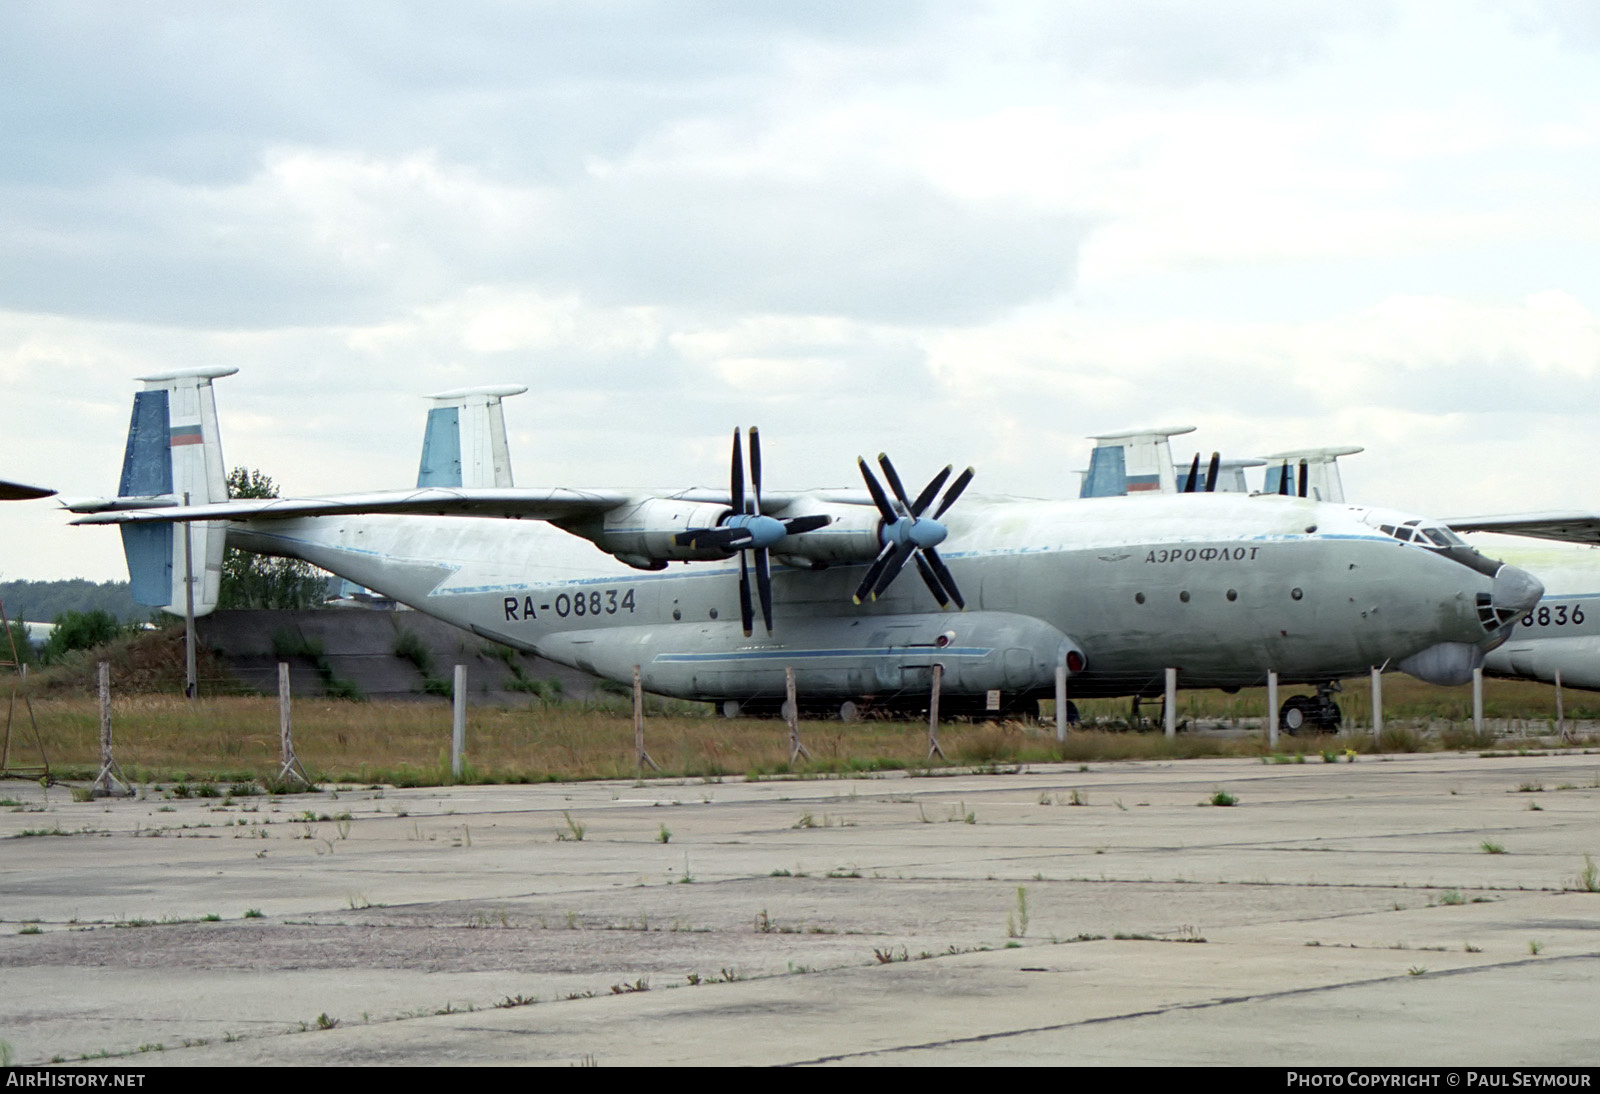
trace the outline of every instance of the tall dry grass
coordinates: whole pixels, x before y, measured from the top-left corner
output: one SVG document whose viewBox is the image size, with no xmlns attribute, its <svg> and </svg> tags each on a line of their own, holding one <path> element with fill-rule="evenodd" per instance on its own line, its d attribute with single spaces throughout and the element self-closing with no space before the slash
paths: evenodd
<svg viewBox="0 0 1600 1094">
<path fill-rule="evenodd" d="M 694 707 L 657 701 L 646 725 L 646 748 L 665 776 L 713 778 L 724 775 L 820 774 L 1051 762 L 1266 754 L 1260 728 L 1265 692 L 1180 692 L 1179 717 L 1193 726 L 1258 730 L 1232 735 L 1186 732 L 1169 741 L 1160 732 L 1129 732 L 1127 699 L 1080 701 L 1084 724 L 1059 745 L 1049 722 L 947 723 L 939 731 L 945 759 L 928 760 L 925 722 L 804 720 L 800 733 L 810 757 L 790 766 L 787 727 L 783 722 L 685 714 Z M 210 697 L 189 702 L 178 696 L 148 694 L 115 696 L 112 716 L 116 758 L 133 781 L 240 781 L 272 778 L 280 767 L 277 699 L 257 696 Z M 292 707 L 294 741 L 301 763 L 321 781 L 411 785 L 449 783 L 450 707 L 438 702 L 368 703 L 298 698 Z M 611 707 L 533 703 L 523 709 L 476 707 L 469 710 L 466 781 L 505 782 L 631 777 L 637 773 L 631 716 L 624 701 Z M 1440 689 L 1401 677 L 1384 678 L 1386 740 L 1371 740 L 1369 691 L 1360 684 L 1339 697 L 1347 717 L 1347 732 L 1336 737 L 1312 735 L 1280 739 L 1279 752 L 1407 750 L 1419 747 L 1485 748 L 1495 743 L 1470 732 L 1470 689 Z M 99 764 L 97 700 L 84 694 L 35 693 L 32 702 L 46 754 L 59 776 L 92 778 Z M 1491 681 L 1486 686 L 1486 711 L 1522 734 L 1549 733 L 1555 716 L 1551 688 L 1519 682 Z M 28 762 L 34 747 L 19 703 L 11 740 L 13 762 Z M 1568 692 L 1565 709 L 1570 720 L 1595 718 L 1600 711 L 1593 695 Z M 1159 701 L 1143 706 L 1148 718 L 1158 718 Z"/>
</svg>

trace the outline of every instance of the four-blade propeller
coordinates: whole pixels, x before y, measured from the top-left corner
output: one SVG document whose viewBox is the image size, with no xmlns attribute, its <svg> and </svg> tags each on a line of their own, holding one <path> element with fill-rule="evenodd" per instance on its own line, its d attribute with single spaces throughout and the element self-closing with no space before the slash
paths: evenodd
<svg viewBox="0 0 1600 1094">
<path fill-rule="evenodd" d="M 927 485 L 914 501 L 910 500 L 886 453 L 877 458 L 895 498 L 892 503 L 865 460 L 858 457 L 858 465 L 882 520 L 879 535 L 883 547 L 854 593 L 854 602 L 879 597 L 893 581 L 908 559 L 914 558 L 921 577 L 942 608 L 952 602 L 964 610 L 965 603 L 949 571 L 935 549 L 947 537 L 947 529 L 938 520 L 960 496 L 975 474 L 970 466 L 949 486 L 931 517 L 923 517 L 953 470 L 947 465 Z"/>
<path fill-rule="evenodd" d="M 739 429 L 733 432 L 730 480 L 730 500 L 732 512 L 712 528 L 690 529 L 673 537 L 678 545 L 740 552 L 740 604 L 743 633 L 748 637 L 754 632 L 750 574 L 753 565 L 764 624 L 768 633 L 772 632 L 772 595 L 769 550 L 788 536 L 816 530 L 830 523 L 831 518 L 825 515 L 803 516 L 781 519 L 763 515 L 761 511 L 762 469 L 758 428 L 748 429 L 750 455 L 749 462 L 750 492 L 746 494 L 744 460 Z M 746 553 L 754 551 L 754 559 L 749 559 Z"/>
<path fill-rule="evenodd" d="M 949 533 L 939 520 L 961 495 L 976 473 L 969 467 L 944 489 L 953 469 L 946 465 L 912 501 L 886 454 L 879 454 L 878 461 L 893 496 L 886 492 L 863 458 L 857 461 L 881 520 L 878 537 L 883 545 L 854 594 L 854 602 L 881 597 L 908 560 L 914 561 L 919 574 L 941 607 L 966 605 L 952 576 L 936 549 Z M 713 527 L 688 529 L 675 535 L 674 542 L 680 546 L 740 553 L 740 620 L 746 637 L 753 633 L 754 613 L 751 572 L 767 632 L 772 633 L 772 596 L 770 551 L 788 536 L 816 530 L 828 525 L 832 518 L 822 515 L 776 518 L 762 513 L 762 467 L 758 429 L 748 428 L 750 490 L 746 490 L 746 467 L 740 431 L 734 430 L 730 474 L 730 512 Z"/>
</svg>

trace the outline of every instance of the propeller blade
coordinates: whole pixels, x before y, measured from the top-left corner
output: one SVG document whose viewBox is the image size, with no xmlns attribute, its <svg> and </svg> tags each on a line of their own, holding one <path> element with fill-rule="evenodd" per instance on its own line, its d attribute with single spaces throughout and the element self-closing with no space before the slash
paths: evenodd
<svg viewBox="0 0 1600 1094">
<path fill-rule="evenodd" d="M 1213 452 L 1208 469 L 1205 488 L 1205 492 L 1215 492 L 1219 478 L 1220 468 L 1220 452 Z"/>
<path fill-rule="evenodd" d="M 914 557 L 917 568 L 926 585 L 942 609 L 948 605 L 949 599 L 940 580 L 933 571 L 921 552 L 918 552 Z"/>
<path fill-rule="evenodd" d="M 858 604 L 867 598 L 879 599 L 892 584 L 908 560 L 914 559 L 920 576 L 942 609 L 953 601 L 960 609 L 966 607 L 952 577 L 934 547 L 945 539 L 947 530 L 937 521 L 961 495 L 976 474 L 969 466 L 947 488 L 933 517 L 924 519 L 924 515 L 949 481 L 952 469 L 948 464 L 930 480 L 913 502 L 908 498 L 903 484 L 887 454 L 880 453 L 877 460 L 899 506 L 892 503 L 864 458 L 858 458 L 858 465 L 883 522 L 879 530 L 885 542 L 854 591 L 853 600 Z"/>
<path fill-rule="evenodd" d="M 869 567 L 863 579 L 853 594 L 853 601 L 858 605 L 870 595 L 872 589 L 888 560 L 894 552 L 895 548 L 893 544 L 886 544 Z"/>
<path fill-rule="evenodd" d="M 884 571 L 880 576 L 872 591 L 872 598 L 875 600 L 882 595 L 898 574 L 908 558 L 917 549 L 910 541 L 906 541 L 897 548 Z"/>
<path fill-rule="evenodd" d="M 919 552 L 919 559 L 925 557 L 930 567 L 938 577 L 951 599 L 961 611 L 965 609 L 965 603 L 956 585 L 950 572 L 934 548 L 926 548 Z"/>
<path fill-rule="evenodd" d="M 761 492 L 762 484 L 761 459 L 758 428 L 753 426 L 748 428 L 750 457 L 750 474 L 756 514 L 761 513 Z"/>
<path fill-rule="evenodd" d="M 730 483 L 730 499 L 733 510 L 741 514 L 745 513 L 744 500 L 744 468 L 740 432 L 736 427 L 733 436 Z"/>
<path fill-rule="evenodd" d="M 1182 492 L 1191 493 L 1197 492 L 1199 467 L 1200 461 L 1200 455 L 1197 451 L 1195 455 Z"/>
<path fill-rule="evenodd" d="M 902 483 L 885 453 L 880 453 L 878 461 L 895 496 L 909 514 L 910 508 L 910 503 Z"/>
<path fill-rule="evenodd" d="M 1299 463 L 1298 492 L 1298 497 L 1305 498 L 1308 496 L 1309 468 L 1308 462 L 1303 458 Z"/>
<path fill-rule="evenodd" d="M 913 517 L 920 517 L 931 503 L 953 470 L 952 465 L 946 465 L 927 485 L 913 504 L 910 511 Z"/>
<path fill-rule="evenodd" d="M 817 530 L 828 525 L 832 522 L 832 517 L 825 515 L 811 515 L 784 519 L 782 522 L 788 535 L 796 535 Z"/>
<path fill-rule="evenodd" d="M 742 627 L 745 637 L 751 637 L 753 633 L 753 614 L 749 578 L 745 552 L 741 551 L 739 555 L 741 566 L 740 591 L 740 606 Z"/>
<path fill-rule="evenodd" d="M 975 475 L 974 469 L 969 467 L 959 475 L 947 493 L 945 494 L 933 516 L 935 520 L 941 517 L 952 505 L 965 489 Z"/>
<path fill-rule="evenodd" d="M 858 457 L 858 464 L 869 491 L 884 521 L 891 523 L 900 518 L 894 511 L 876 478 L 872 473 L 869 466 L 863 458 Z"/>
<path fill-rule="evenodd" d="M 755 563 L 756 581 L 764 624 L 769 635 L 772 631 L 772 591 L 769 558 L 769 551 L 765 548 L 756 548 L 755 553 Z"/>
</svg>

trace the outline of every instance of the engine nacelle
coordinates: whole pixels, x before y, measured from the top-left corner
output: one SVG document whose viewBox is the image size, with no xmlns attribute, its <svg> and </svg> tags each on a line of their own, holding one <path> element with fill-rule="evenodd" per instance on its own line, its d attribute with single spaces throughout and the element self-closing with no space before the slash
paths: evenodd
<svg viewBox="0 0 1600 1094">
<path fill-rule="evenodd" d="M 675 541 L 676 536 L 691 529 L 715 527 L 733 511 L 724 504 L 695 502 L 668 498 L 649 498 L 635 504 L 618 507 L 607 512 L 601 530 L 594 540 L 599 547 L 631 565 L 638 565 L 637 560 L 675 561 L 718 560 L 730 557 L 730 552 L 721 549 L 680 546 Z"/>
<path fill-rule="evenodd" d="M 786 537 L 780 546 L 773 549 L 780 561 L 793 565 L 872 561 L 882 548 L 879 532 L 881 520 L 875 507 L 828 503 L 805 504 L 804 515 L 827 515 L 832 522 L 820 529 Z"/>
</svg>

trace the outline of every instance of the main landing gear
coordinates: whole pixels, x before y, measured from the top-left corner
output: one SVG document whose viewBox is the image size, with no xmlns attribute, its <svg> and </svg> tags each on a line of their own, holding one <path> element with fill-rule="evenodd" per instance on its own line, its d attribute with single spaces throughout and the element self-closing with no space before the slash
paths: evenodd
<svg viewBox="0 0 1600 1094">
<path fill-rule="evenodd" d="M 1332 692 L 1340 689 L 1337 682 L 1319 684 L 1316 696 L 1299 695 L 1290 697 L 1281 705 L 1278 716 L 1280 729 L 1292 735 L 1302 731 L 1337 733 L 1342 722 L 1342 712 L 1332 697 Z"/>
</svg>

